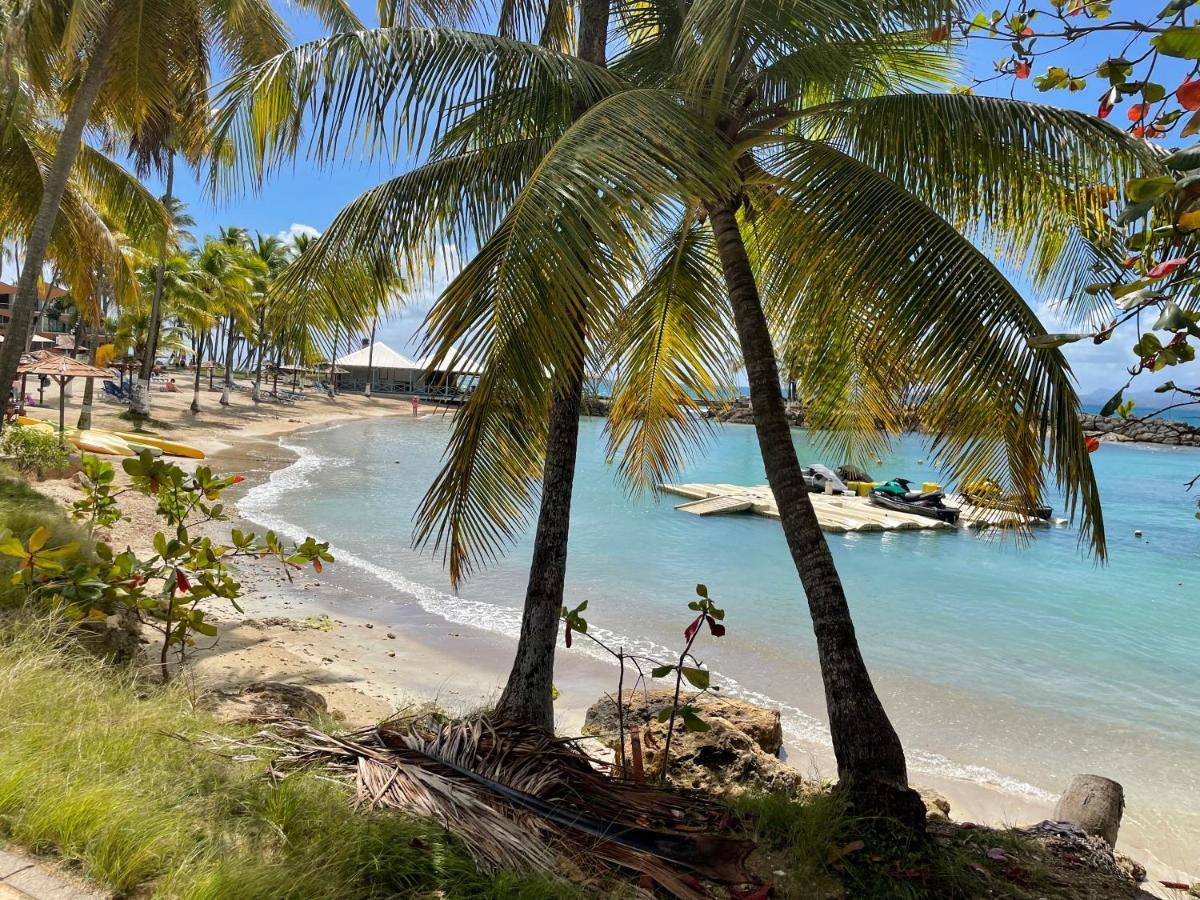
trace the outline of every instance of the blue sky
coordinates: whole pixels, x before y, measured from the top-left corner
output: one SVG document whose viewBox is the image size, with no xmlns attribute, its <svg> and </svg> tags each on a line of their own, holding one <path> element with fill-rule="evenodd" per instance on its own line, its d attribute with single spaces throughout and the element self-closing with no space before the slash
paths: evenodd
<svg viewBox="0 0 1200 900">
<path fill-rule="evenodd" d="M 342 163 L 320 171 L 302 160 L 275 177 L 258 195 L 226 200 L 215 207 L 190 174 L 177 174 L 177 193 L 187 203 L 196 223 L 196 236 L 215 233 L 220 225 L 237 225 L 271 234 L 301 231 L 320 231 L 350 199 L 404 167 L 382 164 Z M 1102 395 L 1123 381 L 1123 368 L 1131 362 L 1126 340 L 1118 339 L 1098 348 L 1086 342 L 1067 347 L 1084 398 Z M 1094 113 L 1104 85 L 1093 78 L 1085 90 L 1073 95 L 1061 90 L 1048 94 L 1037 93 L 1031 83 L 1007 77 L 986 87 L 986 92 L 1061 105 Z M 443 271 L 437 282 L 410 297 L 407 312 L 380 327 L 379 337 L 403 352 L 415 350 L 414 337 L 423 316 L 450 271 Z M 1090 38 L 1090 42 L 1056 55 L 1055 62 L 1068 68 L 1089 69 L 1106 56 L 1119 54 L 1121 47 L 1110 39 Z M 978 41 L 971 45 L 966 66 L 981 77 L 991 72 L 993 59 L 1009 52 L 1007 44 Z M 285 14 L 292 26 L 297 42 L 321 36 L 320 24 L 310 16 L 288 9 Z M 1018 283 L 1050 331 L 1062 330 L 1046 300 Z M 1137 16 L 1146 0 L 1114 0 L 1114 15 Z M 355 6 L 365 22 L 374 21 L 374 0 L 355 0 Z M 1170 89 L 1183 79 L 1181 73 L 1159 71 L 1154 74 Z M 1122 108 L 1113 113 L 1113 122 L 1126 125 Z"/>
</svg>

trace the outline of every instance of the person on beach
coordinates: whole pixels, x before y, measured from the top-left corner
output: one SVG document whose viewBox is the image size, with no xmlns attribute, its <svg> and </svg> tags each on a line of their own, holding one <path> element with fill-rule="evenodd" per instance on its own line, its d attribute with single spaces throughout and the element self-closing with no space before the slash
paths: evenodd
<svg viewBox="0 0 1200 900">
<path fill-rule="evenodd" d="M 419 398 L 415 395 L 410 396 L 410 401 L 412 405 L 412 414 L 414 417 L 418 415 L 418 412 L 420 403 Z"/>
</svg>

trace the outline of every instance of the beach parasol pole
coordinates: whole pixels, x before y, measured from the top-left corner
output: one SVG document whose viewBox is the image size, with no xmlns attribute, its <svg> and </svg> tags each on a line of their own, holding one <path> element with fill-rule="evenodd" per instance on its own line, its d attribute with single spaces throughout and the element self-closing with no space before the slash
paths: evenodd
<svg viewBox="0 0 1200 900">
<path fill-rule="evenodd" d="M 65 377 L 55 379 L 59 385 L 59 404 L 60 444 L 60 448 L 65 449 L 65 384 L 68 379 Z"/>
</svg>

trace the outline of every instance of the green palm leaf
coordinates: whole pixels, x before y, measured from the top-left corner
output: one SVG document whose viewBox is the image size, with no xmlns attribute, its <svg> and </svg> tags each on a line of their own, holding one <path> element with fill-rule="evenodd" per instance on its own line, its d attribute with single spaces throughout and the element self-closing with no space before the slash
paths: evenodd
<svg viewBox="0 0 1200 900">
<path fill-rule="evenodd" d="M 1032 501 L 1040 498 L 1047 464 L 1066 494 L 1069 510 L 1082 512 L 1081 532 L 1104 554 L 1102 515 L 1067 364 L 1059 352 L 1030 350 L 1027 339 L 1045 331 L 1019 294 L 980 251 L 926 205 L 869 166 L 824 144 L 789 138 L 781 143 L 777 162 L 776 202 L 764 209 L 756 227 L 762 235 L 765 290 L 775 318 L 787 332 L 801 333 L 806 350 L 831 345 L 831 355 L 812 354 L 803 369 L 807 392 L 820 392 L 831 377 L 839 403 L 848 400 L 845 386 L 853 376 L 870 388 L 861 398 L 867 414 L 880 414 L 903 398 L 913 403 L 953 477 L 963 483 L 990 478 Z M 813 407 L 812 429 L 847 428 L 847 420 L 825 402 Z M 846 329 L 871 352 L 846 358 L 843 341 L 828 333 Z M 828 431 L 822 439 L 836 450 L 851 451 L 854 431 Z"/>
</svg>

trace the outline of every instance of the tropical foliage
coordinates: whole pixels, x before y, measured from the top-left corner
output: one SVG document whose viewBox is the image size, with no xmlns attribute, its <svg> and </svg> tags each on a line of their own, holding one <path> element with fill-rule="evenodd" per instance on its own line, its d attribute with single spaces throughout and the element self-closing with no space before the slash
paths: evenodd
<svg viewBox="0 0 1200 900">
<path fill-rule="evenodd" d="M 1082 330 L 1046 336 L 1038 346 L 1057 346 L 1089 339 L 1097 345 L 1119 337 L 1133 342 L 1127 376 L 1101 411 L 1105 415 L 1131 416 L 1136 402 L 1124 396 L 1137 380 L 1157 382 L 1155 392 L 1166 395 L 1160 409 L 1150 415 L 1200 403 L 1200 387 L 1162 378 L 1177 365 L 1193 362 L 1200 333 L 1200 300 L 1196 292 L 1200 223 L 1200 144 L 1170 151 L 1166 148 L 1111 195 L 1113 203 L 1094 240 L 1102 249 L 1085 290 L 1061 305 L 1060 312 Z M 1099 91 L 1096 109 L 1101 118 L 1115 117 L 1132 136 L 1163 143 L 1185 141 L 1200 134 L 1200 35 L 1194 2 L 1174 2 L 1137 9 L 1131 18 L 1112 18 L 1108 3 L 1088 2 L 1063 6 L 1022 0 L 1005 15 L 962 17 L 955 26 L 970 41 L 1004 46 L 991 75 L 976 79 L 966 90 L 1001 81 L 1029 81 L 1039 93 Z"/>
</svg>

